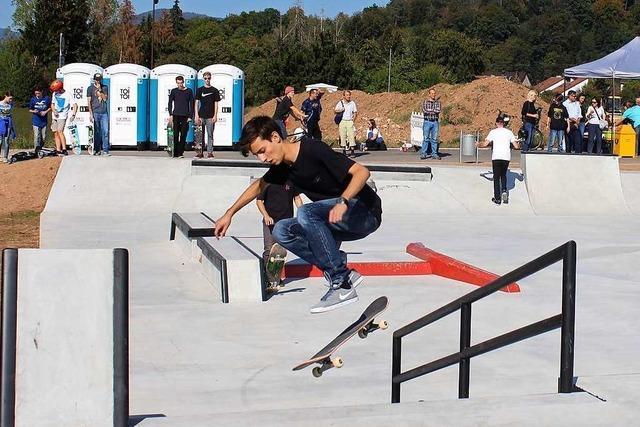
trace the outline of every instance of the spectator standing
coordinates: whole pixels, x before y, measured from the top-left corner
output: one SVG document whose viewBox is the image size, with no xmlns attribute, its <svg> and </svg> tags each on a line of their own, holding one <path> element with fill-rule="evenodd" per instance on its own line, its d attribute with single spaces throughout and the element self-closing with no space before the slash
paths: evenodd
<svg viewBox="0 0 640 427">
<path fill-rule="evenodd" d="M 294 202 L 298 209 L 303 203 L 298 191 L 288 182 L 283 185 L 277 184 L 267 184 L 257 197 L 256 204 L 263 218 L 263 240 L 264 244 L 263 257 L 265 269 L 268 263 L 270 252 L 273 246 L 276 242 L 272 235 L 275 224 L 282 219 L 293 218 L 293 206 Z M 273 292 L 278 290 L 279 282 L 277 286 L 270 285 L 267 291 Z"/>
<path fill-rule="evenodd" d="M 211 85 L 211 73 L 207 71 L 203 74 L 204 86 L 197 88 L 195 99 L 196 104 L 194 109 L 195 113 L 195 126 L 202 126 L 202 135 L 205 136 L 205 130 L 208 138 L 207 145 L 207 158 L 213 158 L 214 131 L 217 120 L 218 106 L 221 99 L 220 93 L 218 89 Z M 195 157 L 204 157 L 200 151 Z"/>
<path fill-rule="evenodd" d="M 492 144 L 492 165 L 493 175 L 494 195 L 491 200 L 498 205 L 502 203 L 507 204 L 509 200 L 507 188 L 507 174 L 511 156 L 511 146 L 517 149 L 519 145 L 516 137 L 510 129 L 505 128 L 504 119 L 504 115 L 499 115 L 496 119 L 496 128 L 490 131 L 484 142 L 476 142 L 477 147 L 486 147 Z"/>
<path fill-rule="evenodd" d="M 109 121 L 107 101 L 109 92 L 107 86 L 101 83 L 103 78 L 100 73 L 96 73 L 93 78 L 93 84 L 87 88 L 88 107 L 90 115 L 90 119 L 94 127 L 94 155 L 104 155 L 109 156 L 110 147 L 109 140 Z"/>
<path fill-rule="evenodd" d="M 322 108 L 320 100 L 323 94 L 320 90 L 314 88 L 309 91 L 309 97 L 301 104 L 301 110 L 306 116 L 306 121 L 307 133 L 310 138 L 318 140 L 322 140 L 322 133 L 319 124 Z"/>
<path fill-rule="evenodd" d="M 578 102 L 580 106 L 581 112 L 581 116 L 578 128 L 580 137 L 581 145 L 584 149 L 584 137 L 586 129 L 586 113 L 590 105 L 586 103 L 586 95 L 580 94 L 578 97 Z"/>
<path fill-rule="evenodd" d="M 521 112 L 522 119 L 526 136 L 522 149 L 523 152 L 529 151 L 533 140 L 534 132 L 536 123 L 539 118 L 537 108 L 535 104 L 537 94 L 534 90 L 530 90 L 527 95 L 527 100 L 523 104 Z"/>
<path fill-rule="evenodd" d="M 640 96 L 635 98 L 636 105 L 626 109 L 622 115 L 623 120 L 631 121 L 635 131 L 636 135 L 636 153 L 640 152 Z M 621 125 L 622 121 L 617 124 L 617 125 Z"/>
<path fill-rule="evenodd" d="M 587 153 L 593 153 L 594 141 L 595 141 L 597 154 L 602 154 L 602 132 L 601 121 L 605 120 L 605 112 L 599 101 L 595 98 L 591 100 L 591 104 L 586 111 L 585 117 L 587 121 L 588 138 Z"/>
<path fill-rule="evenodd" d="M 420 152 L 420 159 L 433 158 L 437 160 L 441 160 L 438 151 L 439 121 L 439 115 L 441 111 L 441 104 L 438 97 L 436 99 L 436 92 L 433 88 L 428 91 L 428 98 L 422 103 L 422 110 L 424 119 L 423 128 L 423 143 Z M 431 150 L 431 154 L 427 155 L 427 151 L 430 146 Z"/>
<path fill-rule="evenodd" d="M 564 134 L 568 131 L 568 113 L 566 107 L 562 104 L 563 94 L 557 94 L 552 101 L 547 116 L 547 127 L 549 130 L 549 136 L 547 144 L 547 151 L 552 153 L 552 148 L 555 140 L 557 140 L 558 146 L 558 152 L 565 152 Z"/>
<path fill-rule="evenodd" d="M 337 103 L 334 109 L 335 113 L 342 114 L 339 124 L 339 133 L 340 143 L 344 155 L 347 155 L 347 146 L 350 151 L 348 156 L 355 157 L 355 149 L 356 145 L 355 140 L 355 127 L 354 123 L 358 113 L 357 106 L 355 102 L 351 98 L 351 91 L 346 89 L 343 93 L 343 99 Z"/>
<path fill-rule="evenodd" d="M 16 136 L 15 128 L 12 115 L 13 109 L 13 96 L 11 92 L 6 91 L 3 98 L 0 102 L 0 150 L 3 163 L 9 163 L 9 151 L 11 142 Z"/>
<path fill-rule="evenodd" d="M 568 99 L 564 101 L 563 105 L 566 107 L 569 117 L 569 129 L 566 138 L 566 153 L 574 152 L 580 154 L 582 151 L 582 137 L 579 132 L 580 121 L 582 117 L 581 107 L 577 99 L 576 93 L 573 89 L 568 92 Z"/>
<path fill-rule="evenodd" d="M 374 119 L 370 119 L 367 134 L 367 139 L 364 146 L 365 150 L 372 151 L 384 151 L 387 149 L 382 135 L 377 127 L 376 123 Z"/>
<path fill-rule="evenodd" d="M 72 123 L 75 119 L 78 108 L 78 104 L 74 102 L 70 92 L 65 91 L 63 82 L 60 80 L 55 80 L 50 86 L 52 97 L 51 107 L 52 111 L 52 120 L 51 129 L 54 134 L 55 143 L 56 147 L 56 151 L 59 156 L 65 156 L 68 154 L 66 148 L 66 139 L 64 132 L 68 117 Z M 68 115 L 71 110 L 71 116 Z"/>
<path fill-rule="evenodd" d="M 286 121 L 291 114 L 297 119 L 301 121 L 305 120 L 305 115 L 303 112 L 293 105 L 293 97 L 295 94 L 295 89 L 291 86 L 286 86 L 284 92 L 284 96 L 276 99 L 276 108 L 272 117 L 276 122 L 280 129 L 282 139 L 287 139 L 288 135 L 286 127 Z"/>
<path fill-rule="evenodd" d="M 169 124 L 173 126 L 173 139 L 174 147 L 173 156 L 179 158 L 183 157 L 185 149 L 187 133 L 189 129 L 189 122 L 193 119 L 194 113 L 194 95 L 191 89 L 186 87 L 183 76 L 176 76 L 176 81 L 177 87 L 171 90 L 168 102 Z"/>
<path fill-rule="evenodd" d="M 32 123 L 34 139 L 34 150 L 37 151 L 44 146 L 46 138 L 47 126 L 48 122 L 47 117 L 48 113 L 51 109 L 51 99 L 47 96 L 43 96 L 43 92 L 41 88 L 38 87 L 34 89 L 34 96 L 30 99 L 29 106 L 29 112 L 32 113 Z"/>
</svg>

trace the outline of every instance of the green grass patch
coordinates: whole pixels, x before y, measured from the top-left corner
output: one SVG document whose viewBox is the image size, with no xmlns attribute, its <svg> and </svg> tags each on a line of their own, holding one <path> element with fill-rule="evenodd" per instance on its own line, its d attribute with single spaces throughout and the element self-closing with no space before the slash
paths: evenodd
<svg viewBox="0 0 640 427">
<path fill-rule="evenodd" d="M 33 138 L 32 115 L 27 108 L 14 107 L 13 111 L 13 115 L 16 131 L 16 139 L 12 141 L 11 148 L 26 149 L 33 149 Z M 45 147 L 54 147 L 55 145 L 53 138 L 53 134 L 49 128 L 50 122 L 50 116 L 49 119 L 49 123 L 47 127 L 47 137 L 45 143 Z"/>
</svg>

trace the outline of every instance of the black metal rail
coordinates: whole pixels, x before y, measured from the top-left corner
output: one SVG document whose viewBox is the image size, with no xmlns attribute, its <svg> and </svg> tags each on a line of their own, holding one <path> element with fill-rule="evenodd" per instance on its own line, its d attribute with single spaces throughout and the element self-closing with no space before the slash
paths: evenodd
<svg viewBox="0 0 640 427">
<path fill-rule="evenodd" d="M 401 383 L 455 364 L 459 363 L 459 375 L 458 394 L 459 398 L 469 398 L 470 359 L 474 357 L 537 335 L 556 329 L 561 328 L 560 376 L 558 387 L 558 393 L 570 393 L 578 390 L 573 383 L 574 349 L 576 269 L 576 242 L 570 241 L 508 273 L 485 286 L 477 289 L 449 303 L 413 322 L 395 331 L 393 335 L 392 378 L 391 403 L 400 403 Z M 497 291 L 510 283 L 518 281 L 550 266 L 559 261 L 563 262 L 562 285 L 562 310 L 559 314 L 471 346 L 471 304 Z M 458 310 L 461 310 L 460 339 L 460 351 L 401 373 L 402 338 Z"/>
</svg>

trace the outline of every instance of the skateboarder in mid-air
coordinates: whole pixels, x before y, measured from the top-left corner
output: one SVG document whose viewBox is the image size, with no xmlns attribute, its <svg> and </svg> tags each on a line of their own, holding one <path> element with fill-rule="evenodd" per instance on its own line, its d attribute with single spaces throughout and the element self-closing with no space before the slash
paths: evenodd
<svg viewBox="0 0 640 427">
<path fill-rule="evenodd" d="M 296 217 L 279 221 L 274 227 L 273 237 L 282 246 L 323 271 L 329 289 L 317 304 L 310 309 L 312 313 L 325 312 L 359 300 L 355 288 L 364 280 L 358 272 L 347 268 L 346 254 L 339 250 L 341 242 L 362 239 L 376 230 L 381 224 L 382 209 L 380 197 L 366 184 L 371 172 L 365 167 L 324 145 L 305 138 L 295 143 L 284 143 L 278 124 L 269 117 L 259 116 L 252 119 L 244 126 L 238 147 L 245 156 L 250 152 L 258 157 L 260 161 L 270 164 L 270 168 L 262 178 L 253 182 L 215 224 L 215 236 L 224 236 L 235 214 L 259 195 L 267 184 L 283 184 L 290 182 L 300 193 L 304 193 L 313 202 L 300 206 Z"/>
<path fill-rule="evenodd" d="M 278 246 L 272 235 L 275 224 L 280 220 L 293 217 L 293 202 L 298 209 L 303 203 L 301 197 L 294 187 L 287 183 L 283 185 L 273 184 L 266 185 L 257 198 L 256 204 L 263 217 L 263 235 L 264 245 L 263 258 L 267 276 L 269 283 L 267 290 L 269 292 L 277 292 L 280 285 L 279 270 L 278 277 L 272 277 L 268 267 L 274 245 Z M 279 252 L 277 247 L 274 252 Z M 280 262 L 284 263 L 284 259 Z"/>
</svg>

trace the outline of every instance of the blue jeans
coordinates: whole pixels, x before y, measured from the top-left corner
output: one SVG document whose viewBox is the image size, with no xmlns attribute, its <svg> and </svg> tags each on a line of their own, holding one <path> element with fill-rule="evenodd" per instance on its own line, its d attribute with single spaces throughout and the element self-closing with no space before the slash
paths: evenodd
<svg viewBox="0 0 640 427">
<path fill-rule="evenodd" d="M 524 142 L 522 149 L 523 153 L 530 150 L 534 135 L 535 124 L 533 123 L 528 122 L 524 122 L 524 129 L 527 135 Z"/>
<path fill-rule="evenodd" d="M 431 156 L 438 156 L 438 146 L 437 142 L 439 129 L 439 125 L 438 121 L 431 121 L 425 120 L 423 124 L 423 143 L 420 152 L 420 156 L 423 157 L 427 156 L 427 150 L 430 145 L 431 148 Z"/>
<path fill-rule="evenodd" d="M 276 223 L 272 233 L 275 240 L 281 245 L 305 261 L 321 269 L 328 276 L 334 285 L 340 286 L 349 273 L 346 263 L 339 250 L 340 243 L 344 241 L 359 240 L 374 232 L 380 225 L 379 221 L 359 199 L 350 199 L 348 209 L 344 216 L 342 221 L 333 224 L 328 221 L 330 211 L 336 204 L 338 200 L 333 198 L 302 205 L 298 210 L 296 217 L 281 220 Z"/>
<path fill-rule="evenodd" d="M 547 145 L 547 150 L 548 152 L 552 152 L 552 147 L 555 139 L 557 139 L 558 143 L 558 152 L 562 152 L 565 150 L 561 147 L 563 146 L 564 131 L 562 130 L 555 130 L 551 129 L 550 131 L 548 140 Z"/>
<path fill-rule="evenodd" d="M 588 124 L 588 139 L 587 152 L 592 154 L 594 146 L 594 141 L 595 139 L 597 154 L 602 154 L 602 130 L 599 124 Z"/>
<path fill-rule="evenodd" d="M 93 113 L 94 139 L 94 152 L 103 151 L 107 153 L 109 152 L 109 118 L 107 113 Z"/>
<path fill-rule="evenodd" d="M 282 139 L 286 139 L 288 135 L 287 132 L 286 126 L 283 120 L 276 120 L 275 121 L 278 125 L 281 131 L 281 135 Z"/>
</svg>

